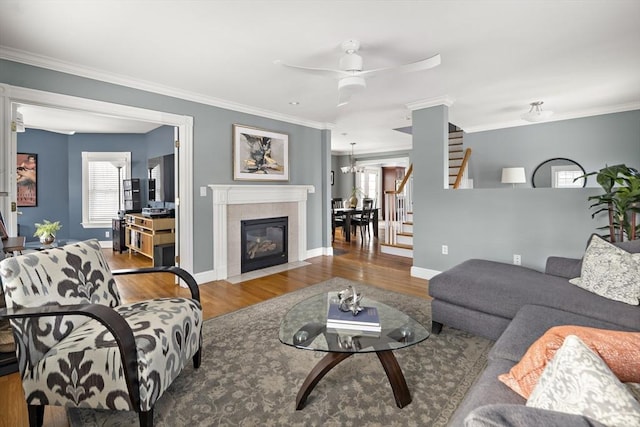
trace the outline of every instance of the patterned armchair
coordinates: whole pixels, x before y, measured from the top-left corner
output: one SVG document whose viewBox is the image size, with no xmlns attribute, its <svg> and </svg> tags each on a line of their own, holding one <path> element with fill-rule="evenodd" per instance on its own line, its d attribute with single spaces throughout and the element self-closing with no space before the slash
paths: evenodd
<svg viewBox="0 0 640 427">
<path fill-rule="evenodd" d="M 153 406 L 191 358 L 196 368 L 200 366 L 202 313 L 197 284 L 190 274 L 176 266 L 116 271 L 111 272 L 96 239 L 41 252 L 8 258 L 0 262 L 0 270 L 7 308 L 0 313 L 10 319 L 16 341 L 18 362 L 28 409 L 30 426 L 42 426 L 45 405 L 132 410 L 138 412 L 141 426 L 153 426 Z M 182 278 L 191 290 L 192 298 L 172 297 L 122 304 L 113 276 L 119 274 L 140 274 L 159 271 L 174 274 Z"/>
</svg>

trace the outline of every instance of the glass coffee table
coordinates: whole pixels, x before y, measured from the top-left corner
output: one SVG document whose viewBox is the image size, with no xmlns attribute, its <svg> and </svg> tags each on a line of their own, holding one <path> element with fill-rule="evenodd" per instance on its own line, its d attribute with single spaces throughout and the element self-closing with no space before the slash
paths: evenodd
<svg viewBox="0 0 640 427">
<path fill-rule="evenodd" d="M 310 372 L 299 390 L 296 400 L 296 409 L 300 411 L 304 406 L 307 398 L 313 389 L 326 374 L 342 361 L 357 353 L 376 353 L 388 377 L 398 407 L 402 408 L 411 402 L 411 396 L 405 378 L 393 352 L 395 350 L 411 346 L 429 338 L 429 332 L 426 328 L 406 314 L 385 304 L 364 297 L 361 303 L 363 307 L 373 306 L 377 308 L 382 328 L 382 332 L 364 332 L 342 329 L 327 328 L 326 324 L 329 299 L 337 297 L 337 292 L 320 294 L 303 301 L 292 307 L 282 320 L 279 333 L 279 339 L 284 344 L 306 350 L 319 351 L 327 353 Z"/>
</svg>

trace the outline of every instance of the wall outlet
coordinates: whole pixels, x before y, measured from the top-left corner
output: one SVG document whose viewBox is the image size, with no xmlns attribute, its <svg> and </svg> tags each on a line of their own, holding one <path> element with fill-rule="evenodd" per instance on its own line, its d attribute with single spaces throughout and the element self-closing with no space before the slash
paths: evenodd
<svg viewBox="0 0 640 427">
<path fill-rule="evenodd" d="M 207 187 L 205 186 L 201 186 L 200 189 L 200 196 L 202 197 L 206 197 L 207 195 Z"/>
<path fill-rule="evenodd" d="M 448 255 L 448 246 L 446 245 L 442 245 L 442 254 L 444 255 Z"/>
<path fill-rule="evenodd" d="M 521 255 L 515 254 L 513 256 L 513 264 L 516 265 L 521 265 Z"/>
<path fill-rule="evenodd" d="M 105 237 L 108 238 L 110 237 L 110 233 L 109 231 L 105 231 Z"/>
</svg>

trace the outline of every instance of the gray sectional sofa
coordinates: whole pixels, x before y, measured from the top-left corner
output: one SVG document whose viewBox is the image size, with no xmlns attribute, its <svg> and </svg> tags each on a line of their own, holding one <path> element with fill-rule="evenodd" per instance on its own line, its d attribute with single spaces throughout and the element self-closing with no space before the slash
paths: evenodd
<svg viewBox="0 0 640 427">
<path fill-rule="evenodd" d="M 580 276 L 581 259 L 549 257 L 544 273 L 524 267 L 477 259 L 469 260 L 432 278 L 429 284 L 432 312 L 432 332 L 441 333 L 443 325 L 467 331 L 496 341 L 488 357 L 488 365 L 471 389 L 452 418 L 450 427 L 464 426 L 467 417 L 467 426 L 600 426 L 600 424 L 588 418 L 526 407 L 524 399 L 498 380 L 498 375 L 508 372 L 522 357 L 532 343 L 553 326 L 574 325 L 616 330 L 640 331 L 640 307 L 604 298 L 569 283 L 568 279 Z M 640 240 L 617 244 L 629 252 L 640 253 Z"/>
</svg>

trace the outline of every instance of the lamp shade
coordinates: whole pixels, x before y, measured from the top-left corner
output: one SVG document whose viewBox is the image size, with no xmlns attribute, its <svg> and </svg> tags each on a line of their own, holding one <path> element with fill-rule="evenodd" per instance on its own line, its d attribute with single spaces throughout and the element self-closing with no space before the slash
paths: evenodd
<svg viewBox="0 0 640 427">
<path fill-rule="evenodd" d="M 509 184 L 526 183 L 526 179 L 524 167 L 511 167 L 507 168 L 502 168 L 502 175 L 501 182 Z"/>
</svg>

